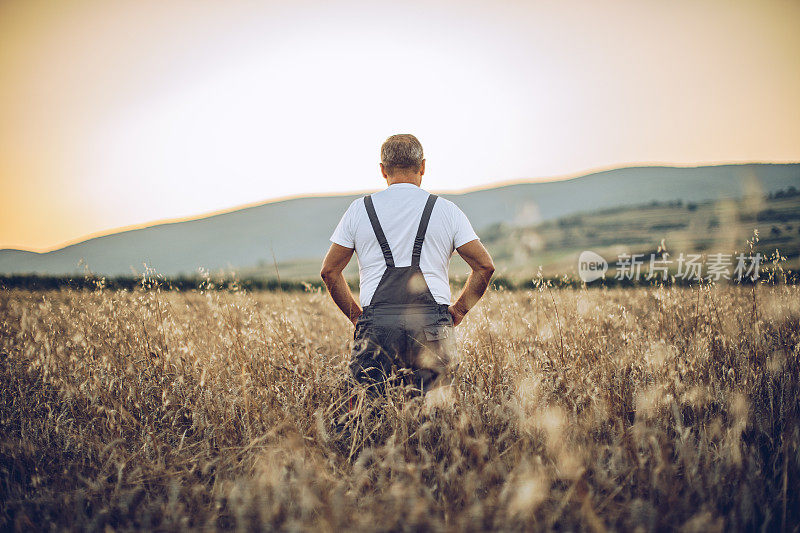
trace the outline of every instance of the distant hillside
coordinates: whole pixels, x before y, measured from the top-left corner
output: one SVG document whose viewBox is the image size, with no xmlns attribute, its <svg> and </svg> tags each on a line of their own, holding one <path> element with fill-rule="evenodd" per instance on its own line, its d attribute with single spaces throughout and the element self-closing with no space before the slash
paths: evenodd
<svg viewBox="0 0 800 533">
<path fill-rule="evenodd" d="M 578 257 L 583 250 L 591 250 L 601 255 L 613 266 L 621 253 L 655 254 L 662 240 L 674 260 L 680 253 L 691 254 L 731 253 L 746 250 L 745 242 L 753 238 L 754 230 L 758 231 L 759 239 L 752 250 L 766 257 L 778 249 L 787 260 L 783 267 L 797 270 L 800 265 L 800 194 L 796 189 L 774 197 L 752 197 L 748 199 L 698 202 L 669 201 L 580 213 L 528 227 L 509 227 L 499 224 L 486 229 L 482 238 L 498 267 L 497 274 L 518 280 L 530 278 L 541 264 L 545 276 L 569 275 L 576 278 Z"/>
<path fill-rule="evenodd" d="M 81 258 L 97 274 L 117 275 L 143 271 L 143 262 L 164 274 L 195 273 L 200 266 L 213 270 L 222 268 L 268 270 L 274 259 L 282 266 L 301 265 L 292 273 L 300 276 L 315 275 L 319 261 L 329 246 L 328 237 L 348 205 L 357 195 L 302 198 L 273 202 L 196 220 L 152 226 L 92 239 L 44 254 L 14 250 L 0 250 L 0 272 L 58 274 L 81 272 Z M 527 226 L 581 212 L 647 203 L 653 200 L 695 202 L 741 197 L 747 193 L 764 194 L 793 186 L 800 187 L 800 164 L 747 164 L 686 168 L 664 167 L 632 167 L 599 172 L 563 181 L 517 184 L 459 194 L 443 194 L 463 209 L 480 235 L 493 225 L 503 224 L 507 227 Z M 426 179 L 422 185 L 435 190 L 435 181 Z"/>
</svg>

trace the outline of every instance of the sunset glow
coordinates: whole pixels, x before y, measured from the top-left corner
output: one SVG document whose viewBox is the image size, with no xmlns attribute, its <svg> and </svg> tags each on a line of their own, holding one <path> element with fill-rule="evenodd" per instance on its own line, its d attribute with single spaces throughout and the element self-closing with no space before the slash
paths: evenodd
<svg viewBox="0 0 800 533">
<path fill-rule="evenodd" d="M 614 166 L 654 163 L 685 165 L 745 161 L 799 161 L 800 153 L 800 2 L 787 0 L 680 2 L 351 2 L 104 2 L 91 0 L 62 3 L 17 0 L 0 3 L 0 248 L 47 250 L 92 233 L 158 220 L 192 216 L 283 196 L 377 189 L 383 185 L 378 168 L 380 143 L 391 133 L 413 132 L 426 148 L 427 170 L 423 186 L 436 190 L 457 190 L 501 181 L 542 179 Z"/>
</svg>

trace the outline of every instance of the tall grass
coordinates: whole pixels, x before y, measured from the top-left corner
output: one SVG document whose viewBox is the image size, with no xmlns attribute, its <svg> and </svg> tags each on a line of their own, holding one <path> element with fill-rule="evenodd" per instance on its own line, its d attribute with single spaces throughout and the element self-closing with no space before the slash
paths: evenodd
<svg viewBox="0 0 800 533">
<path fill-rule="evenodd" d="M 797 530 L 800 523 L 800 288 L 792 286 L 527 291 L 489 293 L 457 329 L 461 356 L 454 386 L 416 399 L 396 389 L 380 404 L 371 403 L 361 390 L 348 393 L 344 381 L 352 329 L 324 292 L 289 293 L 118 291 L 0 292 L 0 424 L 0 526 L 21 529 L 130 529 L 441 530 L 445 531 L 559 529 Z M 334 429 L 336 420 L 347 420 L 344 432 Z M 349 403 L 352 416 L 339 417 Z"/>
</svg>

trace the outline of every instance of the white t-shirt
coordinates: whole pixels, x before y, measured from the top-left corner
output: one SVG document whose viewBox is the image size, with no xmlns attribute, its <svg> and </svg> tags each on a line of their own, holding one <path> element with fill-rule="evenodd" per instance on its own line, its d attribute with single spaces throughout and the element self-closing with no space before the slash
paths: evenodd
<svg viewBox="0 0 800 533">
<path fill-rule="evenodd" d="M 434 205 L 420 255 L 420 268 L 433 297 L 439 303 L 451 304 L 448 270 L 450 259 L 455 249 L 478 238 L 465 214 L 452 202 L 439 196 Z M 425 204 L 429 195 L 427 191 L 409 183 L 398 183 L 371 195 L 377 215 L 389 245 L 396 267 L 410 266 L 413 244 Z M 355 249 L 359 266 L 360 282 L 360 302 L 362 307 L 368 306 L 386 268 L 385 260 L 371 224 L 362 197 L 353 201 L 341 219 L 330 239 L 333 243 Z"/>
</svg>

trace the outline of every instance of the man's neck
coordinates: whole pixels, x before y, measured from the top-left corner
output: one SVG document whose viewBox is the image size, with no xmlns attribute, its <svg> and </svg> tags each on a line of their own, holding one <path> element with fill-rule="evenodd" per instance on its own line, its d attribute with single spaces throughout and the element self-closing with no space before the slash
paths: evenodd
<svg viewBox="0 0 800 533">
<path fill-rule="evenodd" d="M 394 178 L 386 181 L 389 186 L 402 183 L 415 185 L 415 186 L 419 187 L 421 183 L 421 176 L 416 176 L 412 177 Z"/>
</svg>

